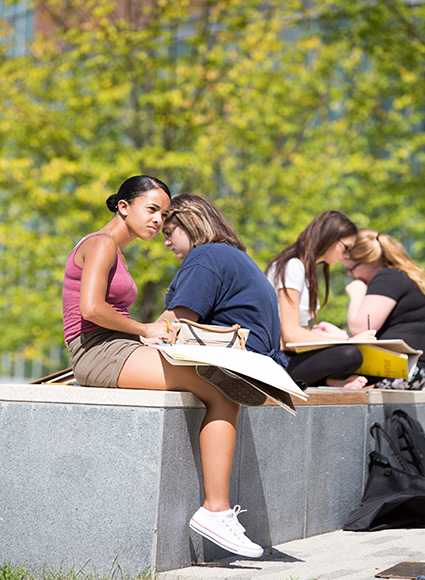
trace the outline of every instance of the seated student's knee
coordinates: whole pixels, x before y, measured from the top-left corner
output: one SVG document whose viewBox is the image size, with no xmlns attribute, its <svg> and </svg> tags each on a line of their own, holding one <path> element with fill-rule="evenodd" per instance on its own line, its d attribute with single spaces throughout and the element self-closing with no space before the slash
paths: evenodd
<svg viewBox="0 0 425 580">
<path fill-rule="evenodd" d="M 357 346 L 348 344 L 341 346 L 342 352 L 338 353 L 338 357 L 341 357 L 340 361 L 344 361 L 347 370 L 351 369 L 350 372 L 354 372 L 362 365 L 363 361 L 363 356 L 361 352 Z"/>
</svg>

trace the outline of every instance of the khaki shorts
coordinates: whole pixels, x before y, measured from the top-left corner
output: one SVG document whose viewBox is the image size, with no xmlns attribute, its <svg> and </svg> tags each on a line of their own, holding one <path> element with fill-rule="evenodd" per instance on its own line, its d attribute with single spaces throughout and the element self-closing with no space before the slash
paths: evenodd
<svg viewBox="0 0 425 580">
<path fill-rule="evenodd" d="M 142 346 L 139 336 L 114 331 L 107 329 L 101 328 L 81 334 L 67 342 L 66 345 L 71 355 L 71 363 L 75 377 L 79 384 L 83 386 L 106 387 L 116 387 L 119 375 L 126 361 L 133 351 Z"/>
</svg>

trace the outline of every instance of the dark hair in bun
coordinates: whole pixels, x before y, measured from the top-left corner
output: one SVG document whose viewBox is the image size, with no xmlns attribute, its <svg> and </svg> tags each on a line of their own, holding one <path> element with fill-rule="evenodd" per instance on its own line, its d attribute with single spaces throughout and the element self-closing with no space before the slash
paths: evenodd
<svg viewBox="0 0 425 580">
<path fill-rule="evenodd" d="M 131 204 L 134 199 L 143 195 L 144 193 L 153 189 L 161 189 L 171 198 L 171 193 L 167 185 L 163 182 L 153 177 L 144 175 L 129 177 L 120 187 L 117 193 L 113 194 L 106 199 L 106 204 L 109 210 L 115 214 L 118 210 L 118 203 L 120 200 L 124 200 Z"/>
<path fill-rule="evenodd" d="M 114 195 L 110 195 L 106 201 L 106 204 L 108 208 L 111 212 L 116 213 L 118 210 L 118 198 L 117 194 L 112 194 Z"/>
</svg>

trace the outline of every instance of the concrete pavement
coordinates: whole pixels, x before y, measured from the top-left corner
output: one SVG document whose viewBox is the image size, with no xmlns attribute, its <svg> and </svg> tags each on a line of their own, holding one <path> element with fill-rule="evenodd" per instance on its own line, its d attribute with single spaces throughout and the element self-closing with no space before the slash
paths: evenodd
<svg viewBox="0 0 425 580">
<path fill-rule="evenodd" d="M 237 556 L 230 556 L 223 560 L 157 574 L 157 580 L 341 580 L 373 580 L 376 574 L 404 561 L 425 562 L 425 529 L 393 529 L 374 532 L 347 532 L 339 530 L 305 539 L 293 541 L 274 547 L 271 554 L 267 553 L 257 560 L 251 560 Z"/>
</svg>

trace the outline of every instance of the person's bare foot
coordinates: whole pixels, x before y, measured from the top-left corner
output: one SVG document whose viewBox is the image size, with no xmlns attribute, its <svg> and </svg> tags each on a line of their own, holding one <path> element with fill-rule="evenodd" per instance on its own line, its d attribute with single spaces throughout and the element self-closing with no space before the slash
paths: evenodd
<svg viewBox="0 0 425 580">
<path fill-rule="evenodd" d="M 357 375 L 352 375 L 345 379 L 335 379 L 327 378 L 326 381 L 327 386 L 339 388 L 356 389 L 361 389 L 366 387 L 367 381 L 366 377 L 361 376 Z"/>
</svg>

